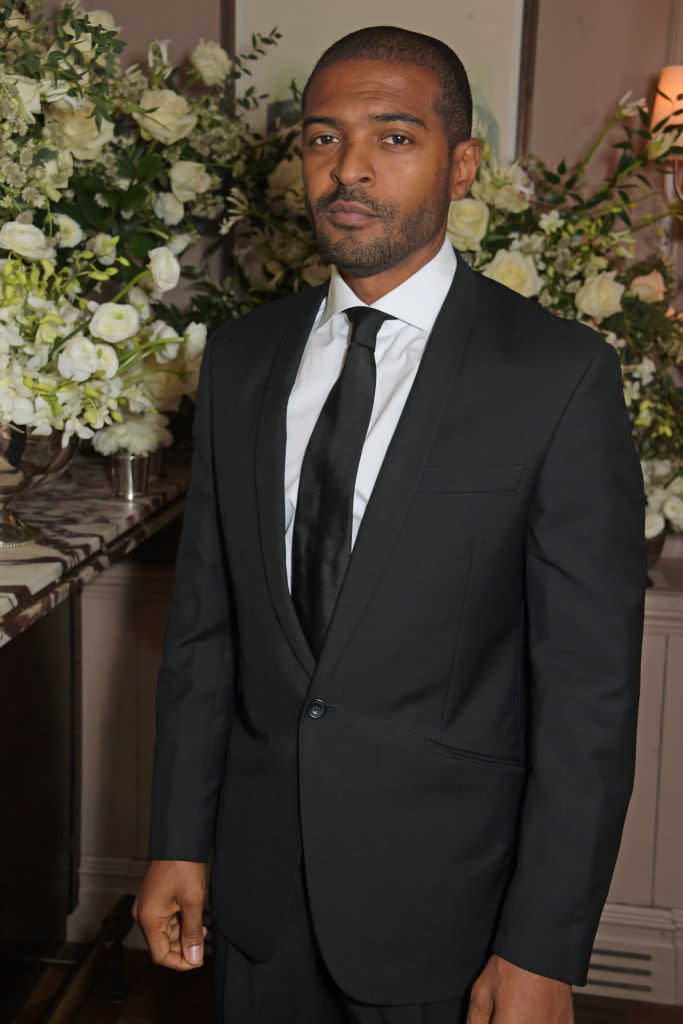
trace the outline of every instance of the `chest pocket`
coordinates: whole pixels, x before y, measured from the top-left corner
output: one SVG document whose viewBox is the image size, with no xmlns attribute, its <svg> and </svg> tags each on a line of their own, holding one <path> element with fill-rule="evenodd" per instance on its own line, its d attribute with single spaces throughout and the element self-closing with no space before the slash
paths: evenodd
<svg viewBox="0 0 683 1024">
<path fill-rule="evenodd" d="M 468 493 L 490 493 L 515 492 L 519 487 L 525 467 L 521 464 L 501 465 L 460 465 L 452 462 L 448 465 L 428 464 L 423 473 L 418 485 L 418 492 Z"/>
</svg>

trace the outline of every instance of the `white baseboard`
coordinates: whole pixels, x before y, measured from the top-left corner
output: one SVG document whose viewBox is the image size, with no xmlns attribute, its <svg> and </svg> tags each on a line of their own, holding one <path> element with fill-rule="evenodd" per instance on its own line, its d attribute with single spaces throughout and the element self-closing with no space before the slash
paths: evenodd
<svg viewBox="0 0 683 1024">
<path fill-rule="evenodd" d="M 591 957 L 587 986 L 579 991 L 589 994 L 666 1004 L 683 1003 L 683 911 L 656 909 L 625 905 L 607 904 L 603 912 Z"/>
<path fill-rule="evenodd" d="M 81 860 L 79 875 L 79 899 L 77 907 L 67 920 L 67 942 L 92 942 L 96 937 L 104 919 L 122 895 L 136 892 L 144 871 L 146 862 L 142 860 L 83 856 Z M 124 941 L 124 945 L 129 948 L 145 948 L 145 941 L 138 927 L 135 923 Z"/>
</svg>

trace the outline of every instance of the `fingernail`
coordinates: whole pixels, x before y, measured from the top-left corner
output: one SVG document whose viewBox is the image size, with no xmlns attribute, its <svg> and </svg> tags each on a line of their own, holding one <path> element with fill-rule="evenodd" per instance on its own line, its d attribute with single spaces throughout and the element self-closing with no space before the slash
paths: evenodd
<svg viewBox="0 0 683 1024">
<path fill-rule="evenodd" d="M 202 960 L 202 954 L 201 947 L 197 946 L 190 946 L 188 958 L 190 963 L 194 965 L 199 965 Z"/>
</svg>

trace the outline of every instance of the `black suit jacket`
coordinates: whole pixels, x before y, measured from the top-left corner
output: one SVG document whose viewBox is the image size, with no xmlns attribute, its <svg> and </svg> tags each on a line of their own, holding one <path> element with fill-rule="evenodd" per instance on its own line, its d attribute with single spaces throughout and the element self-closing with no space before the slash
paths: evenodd
<svg viewBox="0 0 683 1024">
<path fill-rule="evenodd" d="M 553 318 L 535 304 L 469 270 L 463 259 L 432 332 L 420 368 L 367 507 L 322 653 L 315 664 L 289 598 L 285 569 L 283 484 L 286 403 L 324 288 L 260 308 L 217 332 L 206 351 L 198 396 L 195 453 L 159 687 L 151 857 L 206 861 L 213 846 L 212 909 L 217 926 L 252 958 L 265 960 L 277 946 L 303 850 L 315 928 L 328 968 L 344 991 L 364 1002 L 399 1003 L 445 999 L 470 983 L 492 950 L 531 971 L 581 984 L 613 867 L 632 783 L 645 572 L 642 480 L 623 401 L 618 359 L 611 347 L 586 327 Z M 314 698 L 323 715 L 308 713 Z"/>
</svg>

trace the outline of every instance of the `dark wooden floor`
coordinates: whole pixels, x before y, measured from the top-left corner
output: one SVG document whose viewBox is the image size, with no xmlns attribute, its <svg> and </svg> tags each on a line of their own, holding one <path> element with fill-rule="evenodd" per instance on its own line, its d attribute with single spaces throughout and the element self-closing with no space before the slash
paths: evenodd
<svg viewBox="0 0 683 1024">
<path fill-rule="evenodd" d="M 91 990 L 74 1015 L 68 1017 L 69 1024 L 213 1024 L 212 1009 L 210 965 L 186 974 L 178 974 L 153 966 L 144 952 L 125 952 L 124 973 L 128 993 L 112 1000 L 112 976 L 108 971 L 103 978 L 101 971 L 95 976 Z M 683 1024 L 683 1007 L 671 1007 L 578 995 L 575 998 L 576 1024 Z M 41 1010 L 35 1005 L 28 1008 L 13 1019 L 12 1024 L 34 1024 L 43 1019 Z M 114 988 L 119 983 L 114 975 Z"/>
</svg>

